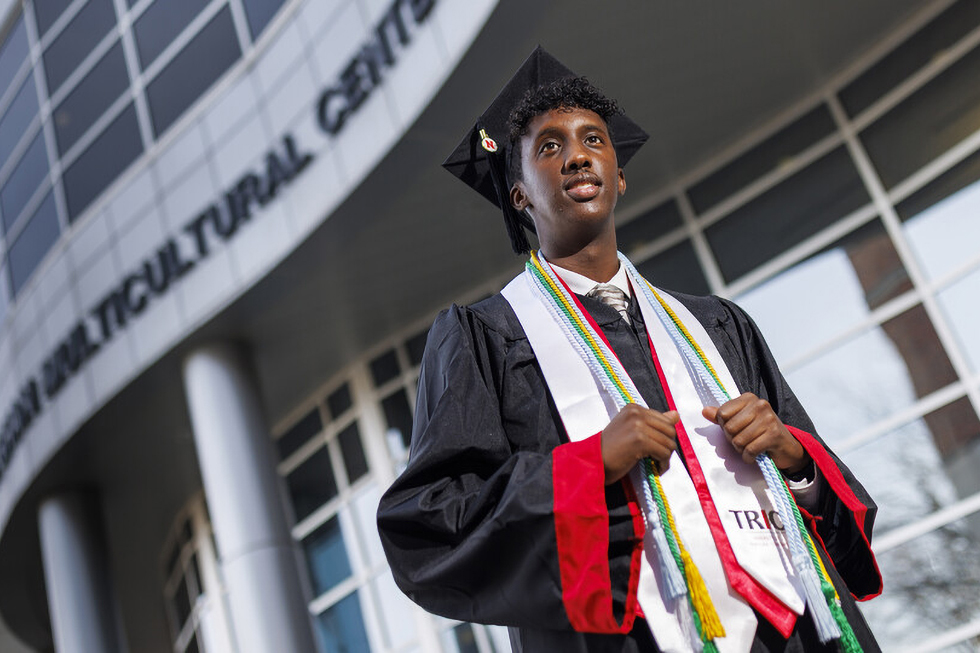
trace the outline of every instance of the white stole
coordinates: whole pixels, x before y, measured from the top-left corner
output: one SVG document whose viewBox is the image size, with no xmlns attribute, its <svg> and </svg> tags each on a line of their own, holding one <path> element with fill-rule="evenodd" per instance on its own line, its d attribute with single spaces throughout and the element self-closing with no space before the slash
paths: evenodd
<svg viewBox="0 0 980 653">
<path fill-rule="evenodd" d="M 682 357 L 642 293 L 634 292 L 678 409 L 700 463 L 723 524 L 742 567 L 797 614 L 803 613 L 803 598 L 794 586 L 795 578 L 784 543 L 777 546 L 780 535 L 775 529 L 748 529 L 744 511 L 773 511 L 758 467 L 744 463 L 717 426 L 701 417 L 702 403 Z M 611 397 L 604 391 L 539 296 L 527 270 L 501 291 L 513 308 L 529 340 L 570 440 L 580 441 L 604 429 L 618 410 Z M 678 528 L 678 534 L 700 570 L 727 635 L 715 640 L 720 653 L 739 653 L 750 650 L 757 624 L 753 611 L 729 585 L 693 483 L 681 460 L 674 459 L 661 479 Z M 638 597 L 657 645 L 667 653 L 692 650 L 678 620 L 677 611 L 689 609 L 684 598 L 680 606 L 665 597 L 651 537 L 645 537 Z M 722 359 L 700 323 L 677 301 L 661 292 L 704 351 L 728 389 L 736 387 Z M 635 468 L 631 477 L 635 485 L 642 481 Z"/>
</svg>

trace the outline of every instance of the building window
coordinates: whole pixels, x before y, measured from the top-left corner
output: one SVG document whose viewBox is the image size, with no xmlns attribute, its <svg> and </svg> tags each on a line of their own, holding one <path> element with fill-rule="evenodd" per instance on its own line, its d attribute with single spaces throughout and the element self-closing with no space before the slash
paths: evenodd
<svg viewBox="0 0 980 653">
<path fill-rule="evenodd" d="M 223 604 L 223 594 L 212 535 L 203 496 L 196 496 L 178 515 L 165 546 L 163 555 L 164 595 L 174 653 L 220 652 L 232 650 L 227 607 Z"/>
</svg>

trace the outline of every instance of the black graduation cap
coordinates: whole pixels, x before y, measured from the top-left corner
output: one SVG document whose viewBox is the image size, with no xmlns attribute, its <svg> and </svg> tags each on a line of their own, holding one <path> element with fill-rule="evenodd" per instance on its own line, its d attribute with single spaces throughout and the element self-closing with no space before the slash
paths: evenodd
<svg viewBox="0 0 980 653">
<path fill-rule="evenodd" d="M 547 85 L 561 79 L 578 76 L 539 46 L 530 55 L 444 162 L 444 167 L 503 211 L 506 226 L 515 252 L 524 253 L 530 250 L 524 228 L 534 229 L 532 220 L 525 213 L 516 211 L 510 204 L 507 177 L 509 138 L 508 122 L 511 111 L 524 97 L 530 89 Z M 608 118 L 607 122 L 620 166 L 624 166 L 649 137 L 642 129 L 621 112 Z"/>
</svg>

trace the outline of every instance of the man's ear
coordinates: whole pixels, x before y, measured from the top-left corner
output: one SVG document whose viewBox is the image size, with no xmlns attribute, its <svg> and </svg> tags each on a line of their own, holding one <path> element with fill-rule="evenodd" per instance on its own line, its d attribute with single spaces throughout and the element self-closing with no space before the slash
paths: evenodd
<svg viewBox="0 0 980 653">
<path fill-rule="evenodd" d="M 623 168 L 618 168 L 618 192 L 621 196 L 625 194 L 626 188 L 626 183 L 625 174 Z"/>
<path fill-rule="evenodd" d="M 511 205 L 519 212 L 525 210 L 529 205 L 529 201 L 527 196 L 525 193 L 521 182 L 515 182 L 511 188 L 509 194 Z"/>
</svg>

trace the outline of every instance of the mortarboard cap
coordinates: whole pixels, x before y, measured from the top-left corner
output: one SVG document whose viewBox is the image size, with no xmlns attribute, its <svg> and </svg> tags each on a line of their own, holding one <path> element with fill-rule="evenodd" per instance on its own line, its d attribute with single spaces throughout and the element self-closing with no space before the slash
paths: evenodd
<svg viewBox="0 0 980 653">
<path fill-rule="evenodd" d="M 517 212 L 510 204 L 507 174 L 509 151 L 509 118 L 513 109 L 531 89 L 548 85 L 563 78 L 579 77 L 538 45 L 442 165 L 446 169 L 502 210 L 514 250 L 519 253 L 528 252 L 529 246 L 524 228 L 534 229 L 533 223 L 526 214 Z M 606 119 L 620 167 L 624 166 L 635 153 L 647 140 L 648 136 L 638 125 L 620 112 Z"/>
</svg>

